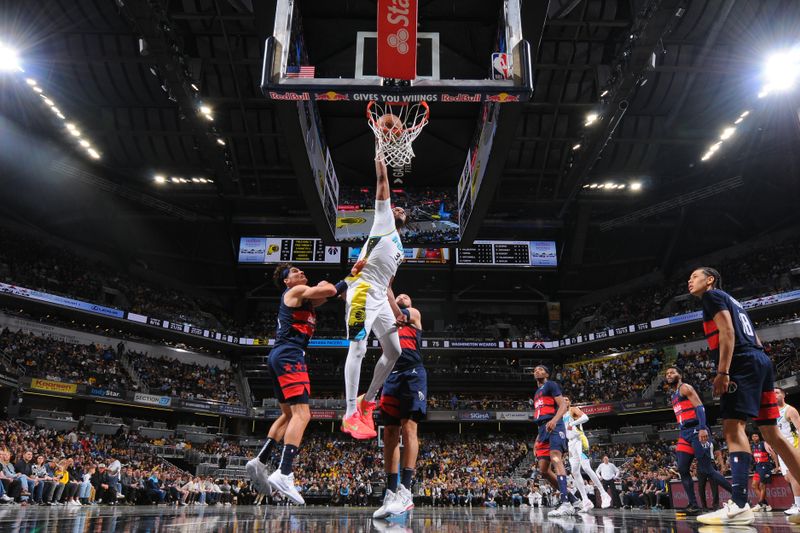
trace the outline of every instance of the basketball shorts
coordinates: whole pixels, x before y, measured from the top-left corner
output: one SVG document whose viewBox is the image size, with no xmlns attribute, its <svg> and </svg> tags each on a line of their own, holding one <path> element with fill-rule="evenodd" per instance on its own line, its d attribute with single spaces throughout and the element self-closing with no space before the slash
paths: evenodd
<svg viewBox="0 0 800 533">
<path fill-rule="evenodd" d="M 769 484 L 772 479 L 772 473 L 773 465 L 769 461 L 764 463 L 755 463 L 755 472 L 753 478 L 756 482 L 759 482 L 765 484 Z"/>
<path fill-rule="evenodd" d="M 399 426 L 402 420 L 413 420 L 417 422 L 425 419 L 427 411 L 427 375 L 424 366 L 417 366 L 406 370 L 394 371 L 388 376 L 384 384 L 380 401 L 380 408 L 384 426 Z"/>
<path fill-rule="evenodd" d="M 298 404 L 309 403 L 310 391 L 310 383 L 305 360 L 305 353 L 300 347 L 288 344 L 273 347 L 269 355 L 268 361 L 272 377 L 275 396 L 280 403 Z"/>
<path fill-rule="evenodd" d="M 733 390 L 722 395 L 720 406 L 720 415 L 722 419 L 736 419 L 745 420 L 751 417 L 757 425 L 776 425 L 779 414 L 774 389 L 774 372 L 772 362 L 763 352 L 754 351 L 743 354 L 737 354 L 733 356 L 729 372 Z"/>
<path fill-rule="evenodd" d="M 376 291 L 369 283 L 357 278 L 348 278 L 348 286 L 346 298 L 346 307 L 347 333 L 349 341 L 357 341 L 366 340 L 371 332 L 375 333 L 376 337 L 380 338 L 391 332 L 396 330 L 396 319 L 387 300 L 386 292 Z"/>
<path fill-rule="evenodd" d="M 550 459 L 550 451 L 559 451 L 563 453 L 567 451 L 566 429 L 563 421 L 559 421 L 556 425 L 553 431 L 547 431 L 545 422 L 539 425 L 537 438 L 535 444 L 535 454 L 537 459 Z"/>
<path fill-rule="evenodd" d="M 788 475 L 788 468 L 785 463 L 782 457 L 778 456 L 779 460 L 779 465 L 781 473 L 785 476 Z M 786 437 L 784 436 L 793 448 L 798 448 L 798 440 L 793 437 Z"/>
</svg>

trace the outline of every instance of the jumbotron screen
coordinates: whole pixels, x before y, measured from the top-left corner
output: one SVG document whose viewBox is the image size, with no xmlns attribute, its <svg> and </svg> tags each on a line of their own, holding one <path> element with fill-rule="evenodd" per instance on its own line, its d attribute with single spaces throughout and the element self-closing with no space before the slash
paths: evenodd
<svg viewBox="0 0 800 533">
<path fill-rule="evenodd" d="M 543 267 L 557 267 L 557 253 L 555 241 L 485 241 L 475 240 L 473 247 L 458 248 L 456 252 L 456 264 L 461 265 Z"/>
<path fill-rule="evenodd" d="M 341 248 L 336 246 L 327 246 L 319 239 L 268 237 L 241 237 L 238 262 L 246 264 L 274 264 L 283 262 L 302 263 L 341 263 Z"/>
</svg>

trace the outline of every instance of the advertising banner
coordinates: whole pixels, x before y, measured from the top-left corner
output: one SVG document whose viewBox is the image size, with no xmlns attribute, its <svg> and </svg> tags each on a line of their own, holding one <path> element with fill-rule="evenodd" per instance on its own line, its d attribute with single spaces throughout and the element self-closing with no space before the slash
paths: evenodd
<svg viewBox="0 0 800 533">
<path fill-rule="evenodd" d="M 458 419 L 465 421 L 488 421 L 494 419 L 493 413 L 488 411 L 458 411 Z"/>
<path fill-rule="evenodd" d="M 31 388 L 41 390 L 52 392 L 68 394 L 75 394 L 77 391 L 77 384 L 71 383 L 67 383 L 36 378 L 31 379 Z"/>
<path fill-rule="evenodd" d="M 177 406 L 186 409 L 190 409 L 198 411 L 204 411 L 209 412 L 212 410 L 212 406 L 209 404 L 204 402 L 192 400 L 180 399 L 182 400 L 176 400 Z"/>
<path fill-rule="evenodd" d="M 593 415 L 602 414 L 609 414 L 615 412 L 614 405 L 609 403 L 603 404 L 595 404 L 583 405 L 579 406 L 582 411 L 589 416 Z"/>
<path fill-rule="evenodd" d="M 89 395 L 101 397 L 114 398 L 122 398 L 122 393 L 113 390 L 101 388 L 93 387 L 88 387 L 88 391 Z"/>
<path fill-rule="evenodd" d="M 119 318 L 124 318 L 125 312 L 117 309 L 62 296 L 50 294 L 35 290 L 3 283 L 0 283 L 0 292 L 59 305 L 93 313 Z"/>
<path fill-rule="evenodd" d="M 497 420 L 508 421 L 531 421 L 531 413 L 524 411 L 519 412 L 497 412 L 495 413 Z"/>
<path fill-rule="evenodd" d="M 311 409 L 311 415 L 312 419 L 324 419 L 329 420 L 337 418 L 336 411 L 332 410 L 320 409 Z"/>
<path fill-rule="evenodd" d="M 167 407 L 171 406 L 171 398 L 166 396 L 161 396 L 142 393 L 135 393 L 133 398 L 134 402 L 146 404 L 155 405 L 163 407 Z"/>
<path fill-rule="evenodd" d="M 219 413 L 224 415 L 233 416 L 247 416 L 249 413 L 247 407 L 241 405 L 219 404 L 214 406 L 214 410 Z"/>
<path fill-rule="evenodd" d="M 781 474 L 773 475 L 771 482 L 767 486 L 766 496 L 770 504 L 774 510 L 782 510 L 790 508 L 793 503 L 793 497 L 790 486 Z M 670 482 L 670 493 L 673 508 L 681 508 L 688 506 L 688 499 L 685 491 L 680 481 L 674 480 Z M 751 506 L 759 502 L 752 488 L 752 483 L 748 480 L 748 500 Z M 719 492 L 720 501 L 727 501 L 730 497 L 730 493 L 720 487 Z M 711 491 L 710 484 L 707 484 L 706 491 L 706 501 L 711 502 L 713 499 Z M 697 492 L 697 481 L 694 481 L 694 488 L 696 494 Z"/>
</svg>

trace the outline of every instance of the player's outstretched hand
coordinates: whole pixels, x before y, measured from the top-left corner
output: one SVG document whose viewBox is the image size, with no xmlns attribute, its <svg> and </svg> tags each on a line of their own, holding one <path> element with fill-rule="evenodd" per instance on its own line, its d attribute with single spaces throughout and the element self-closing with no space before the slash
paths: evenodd
<svg viewBox="0 0 800 533">
<path fill-rule="evenodd" d="M 318 287 L 328 285 L 330 285 L 329 281 L 323 280 L 317 284 Z"/>
<path fill-rule="evenodd" d="M 713 393 L 714 397 L 720 398 L 723 394 L 727 393 L 730 383 L 730 376 L 722 374 L 717 374 L 713 382 Z"/>
</svg>

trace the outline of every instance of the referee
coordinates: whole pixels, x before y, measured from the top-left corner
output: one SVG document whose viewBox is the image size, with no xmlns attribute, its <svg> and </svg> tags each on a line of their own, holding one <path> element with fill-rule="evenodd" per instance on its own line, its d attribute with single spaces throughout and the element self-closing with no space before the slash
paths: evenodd
<svg viewBox="0 0 800 533">
<path fill-rule="evenodd" d="M 619 469 L 614 464 L 610 462 L 608 456 L 604 456 L 601 464 L 597 467 L 596 472 L 601 480 L 603 487 L 607 493 L 611 495 L 612 499 L 612 504 L 614 508 L 620 508 L 620 498 L 619 493 L 616 487 L 616 479 L 619 474 Z"/>
</svg>

